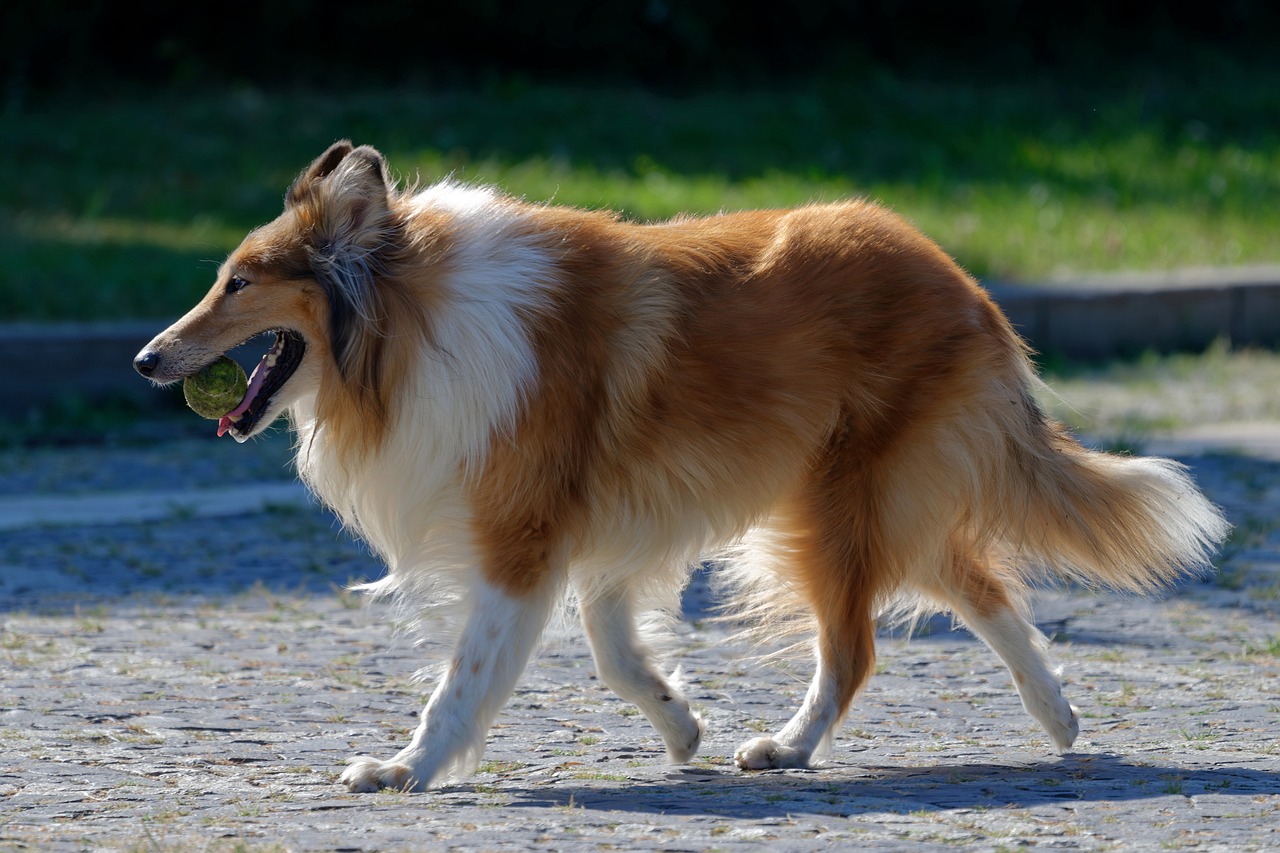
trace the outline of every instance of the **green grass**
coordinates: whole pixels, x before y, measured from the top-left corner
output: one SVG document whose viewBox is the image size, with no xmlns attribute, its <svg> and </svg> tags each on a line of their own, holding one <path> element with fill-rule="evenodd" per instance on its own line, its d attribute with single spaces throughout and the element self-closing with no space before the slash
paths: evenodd
<svg viewBox="0 0 1280 853">
<path fill-rule="evenodd" d="M 1112 85 L 1071 86 L 1064 80 L 1018 78 L 996 84 L 905 80 L 884 74 L 796 83 L 774 91 L 708 92 L 661 96 L 637 90 L 506 83 L 481 90 L 277 93 L 243 89 L 190 94 L 133 92 L 91 102 L 64 96 L 0 113 L 0 319 L 161 318 L 181 312 L 207 287 L 217 263 L 250 228 L 276 215 L 284 190 L 299 170 L 335 138 L 348 137 L 382 148 L 400 178 L 431 181 L 445 174 L 494 184 L 528 199 L 615 209 L 639 220 L 860 195 L 881 200 L 913 220 L 977 275 L 986 278 L 1033 278 L 1083 271 L 1280 261 L 1280 130 L 1271 119 L 1280 111 L 1280 73 L 1253 75 L 1223 67 L 1186 70 L 1185 79 L 1153 74 Z"/>
<path fill-rule="evenodd" d="M 1160 355 L 1149 353 L 1133 360 L 1119 360 L 1103 365 L 1049 364 L 1042 373 L 1051 390 L 1040 401 L 1052 416 L 1085 433 L 1120 445 L 1130 443 L 1140 451 L 1143 440 L 1181 428 L 1218 423 L 1280 420 L 1280 397 L 1266 390 L 1280 386 L 1280 353 L 1258 349 L 1233 350 L 1220 342 L 1203 352 Z"/>
</svg>

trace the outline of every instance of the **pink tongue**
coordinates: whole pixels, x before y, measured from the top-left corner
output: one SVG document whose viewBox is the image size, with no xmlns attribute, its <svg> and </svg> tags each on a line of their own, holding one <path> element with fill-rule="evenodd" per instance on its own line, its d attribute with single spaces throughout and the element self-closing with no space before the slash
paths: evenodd
<svg viewBox="0 0 1280 853">
<path fill-rule="evenodd" d="M 269 368 L 263 367 L 267 356 L 263 356 L 263 360 L 254 370 L 244 396 L 236 408 L 226 414 L 219 420 L 217 436 L 221 438 L 231 427 L 237 418 L 243 414 L 249 407 L 262 386 Z"/>
</svg>

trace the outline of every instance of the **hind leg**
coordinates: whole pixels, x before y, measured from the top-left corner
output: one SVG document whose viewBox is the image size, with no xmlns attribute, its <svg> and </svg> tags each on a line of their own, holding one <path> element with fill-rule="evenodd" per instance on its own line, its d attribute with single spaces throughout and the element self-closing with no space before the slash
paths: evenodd
<svg viewBox="0 0 1280 853">
<path fill-rule="evenodd" d="M 735 761 L 742 770 L 807 767 L 815 753 L 827 742 L 852 700 L 873 671 L 875 658 L 874 637 L 876 591 L 887 565 L 877 544 L 881 538 L 869 532 L 874 514 L 871 510 L 852 518 L 841 503 L 842 512 L 824 515 L 811 507 L 792 532 L 788 573 L 800 585 L 817 619 L 816 670 L 800 709 L 775 736 L 750 739 L 736 750 Z"/>
<path fill-rule="evenodd" d="M 662 736 L 672 763 L 687 763 L 697 751 L 704 729 L 703 721 L 690 707 L 688 700 L 670 680 L 662 676 L 653 665 L 650 653 L 637 634 L 633 602 L 629 590 L 620 587 L 586 596 L 581 604 L 582 619 L 601 679 L 623 699 L 637 705 Z"/>
<path fill-rule="evenodd" d="M 865 624 L 859 624 L 851 630 L 825 632 L 818 644 L 817 668 L 800 709 L 775 736 L 754 738 L 742 744 L 735 752 L 735 761 L 739 768 L 746 770 L 808 767 L 814 755 L 829 738 L 846 711 L 853 696 L 865 682 L 874 665 L 874 640 L 871 615 L 867 612 Z"/>
<path fill-rule="evenodd" d="M 925 591 L 944 602 L 967 627 L 996 653 L 1006 665 L 1019 692 L 1024 708 L 1047 732 L 1057 752 L 1064 753 L 1070 749 L 1079 732 L 1078 711 L 1064 698 L 1057 673 L 1046 653 L 1047 641 L 1041 632 L 1027 620 L 1004 584 L 987 564 L 975 560 L 957 560 L 936 585 L 930 585 Z"/>
<path fill-rule="evenodd" d="M 786 562 L 778 570 L 788 585 L 802 593 L 817 623 L 816 670 L 800 709 L 776 735 L 748 740 L 735 751 L 736 765 L 745 770 L 808 766 L 814 754 L 828 741 L 853 699 L 875 669 L 875 615 L 880 597 L 898 584 L 904 559 L 909 561 L 917 529 L 910 519 L 889 514 L 901 510 L 929 514 L 920 502 L 896 500 L 888 493 L 900 479 L 878 469 L 878 459 L 861 444 L 851 445 L 852 430 L 838 431 L 824 455 L 815 460 L 811 478 L 773 512 L 772 521 L 785 547 L 779 552 Z"/>
</svg>

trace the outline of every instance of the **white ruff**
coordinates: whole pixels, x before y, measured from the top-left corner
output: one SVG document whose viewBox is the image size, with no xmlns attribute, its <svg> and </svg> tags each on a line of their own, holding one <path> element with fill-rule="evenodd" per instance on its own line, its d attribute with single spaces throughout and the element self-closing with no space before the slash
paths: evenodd
<svg viewBox="0 0 1280 853">
<path fill-rule="evenodd" d="M 411 592 L 415 607 L 455 603 L 471 587 L 476 563 L 469 527 L 470 512 L 463 494 L 466 478 L 478 471 L 491 436 L 511 430 L 521 400 L 536 378 L 537 363 L 520 314 L 541 305 L 552 282 L 553 264 L 523 226 L 517 207 L 501 201 L 492 190 L 441 184 L 423 190 L 409 201 L 416 212 L 449 216 L 451 232 L 444 309 L 429 318 L 431 346 L 423 342 L 417 370 L 397 397 L 389 431 L 379 451 L 344 467 L 344 448 L 334 446 L 323 423 L 317 423 L 314 396 L 296 403 L 291 412 L 298 434 L 298 470 L 304 481 L 386 560 L 389 575 L 365 588 L 377 594 Z"/>
</svg>

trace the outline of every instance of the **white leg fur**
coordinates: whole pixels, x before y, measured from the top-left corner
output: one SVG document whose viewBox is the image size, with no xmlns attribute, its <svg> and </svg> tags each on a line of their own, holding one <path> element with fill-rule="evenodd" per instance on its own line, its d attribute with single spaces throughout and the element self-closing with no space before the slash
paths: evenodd
<svg viewBox="0 0 1280 853">
<path fill-rule="evenodd" d="M 663 738 L 668 755 L 673 763 L 687 763 L 697 751 L 704 729 L 703 721 L 690 707 L 689 702 L 679 689 L 657 671 L 650 659 L 650 653 L 637 635 L 631 595 L 624 588 L 592 595 L 581 603 L 581 614 L 600 678 L 623 699 L 638 706 Z"/>
<path fill-rule="evenodd" d="M 508 699 L 546 623 L 558 591 L 556 583 L 546 583 L 547 588 L 518 599 L 485 584 L 473 595 L 472 607 L 454 653 L 450 667 L 431 696 L 409 745 L 388 762 L 364 756 L 351 759 L 340 780 L 353 792 L 375 791 L 381 788 L 421 791 L 436 783 L 467 774 L 479 761 L 489 726 Z"/>
<path fill-rule="evenodd" d="M 836 699 L 836 679 L 828 671 L 819 653 L 817 660 L 817 669 L 800 709 L 776 736 L 754 738 L 742 744 L 735 752 L 735 763 L 743 770 L 808 767 L 813 756 L 830 736 L 833 728 L 838 721 L 838 711 Z"/>
<path fill-rule="evenodd" d="M 961 620 L 1000 657 L 1009 670 L 1021 697 L 1025 709 L 1045 729 L 1058 753 L 1068 752 L 1079 732 L 1078 711 L 1063 697 L 1060 681 L 1045 652 L 1046 640 L 1039 630 L 1014 610 L 1003 607 L 990 616 L 984 616 L 965 606 L 956 611 Z"/>
</svg>

